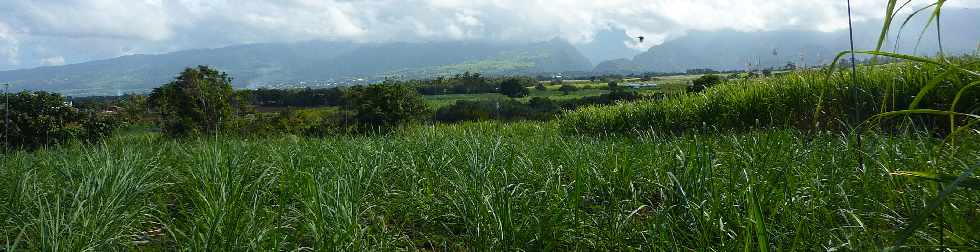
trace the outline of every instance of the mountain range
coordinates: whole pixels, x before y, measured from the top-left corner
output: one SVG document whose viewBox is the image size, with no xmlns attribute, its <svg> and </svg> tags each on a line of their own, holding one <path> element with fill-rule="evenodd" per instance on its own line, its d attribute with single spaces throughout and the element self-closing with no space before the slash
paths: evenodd
<svg viewBox="0 0 980 252">
<path fill-rule="evenodd" d="M 156 55 L 133 55 L 75 64 L 0 72 L 0 83 L 12 83 L 15 89 L 44 90 L 79 96 L 146 92 L 169 81 L 184 68 L 199 65 L 210 65 L 231 75 L 236 88 L 280 87 L 285 83 L 292 87 L 312 83 L 331 85 L 344 85 L 356 80 L 363 82 L 376 81 L 387 77 L 406 78 L 422 78 L 459 73 L 467 71 L 488 74 L 523 74 L 568 71 L 590 71 L 594 65 L 565 40 L 555 39 L 549 41 L 524 44 L 480 43 L 472 42 L 391 43 L 361 44 L 357 43 L 313 41 L 294 43 L 253 44 L 212 49 L 188 50 Z"/>
<path fill-rule="evenodd" d="M 44 90 L 79 96 L 146 92 L 169 81 L 184 68 L 199 65 L 210 65 L 231 75 L 236 88 L 323 86 L 356 84 L 380 80 L 389 77 L 406 79 L 423 78 L 461 73 L 467 71 L 493 75 L 535 74 L 569 72 L 615 73 L 680 72 L 696 68 L 709 68 L 717 70 L 757 69 L 784 66 L 788 64 L 813 66 L 829 63 L 837 53 L 849 47 L 847 31 L 821 32 L 799 30 L 751 31 L 716 30 L 712 31 L 690 31 L 684 36 L 667 41 L 635 56 L 603 61 L 594 67 L 589 59 L 627 56 L 632 49 L 612 48 L 627 38 L 621 31 L 610 33 L 602 45 L 594 48 L 575 46 L 561 39 L 530 43 L 513 43 L 460 41 L 416 43 L 363 43 L 316 41 L 241 45 L 221 48 L 188 50 L 154 55 L 135 55 L 68 65 L 6 71 L 0 71 L 0 83 L 12 83 L 15 90 Z M 980 10 L 964 9 L 943 11 L 943 49 L 948 54 L 975 53 L 980 47 L 980 30 L 976 26 L 980 21 Z M 920 45 L 915 48 L 924 20 L 914 20 L 902 32 L 900 52 L 930 55 L 938 51 L 934 29 L 926 30 Z M 873 49 L 881 21 L 870 20 L 856 24 L 855 32 L 858 49 Z M 885 49 L 892 49 L 896 45 L 888 44 Z M 588 58 L 580 50 L 587 52 Z"/>
<path fill-rule="evenodd" d="M 698 68 L 709 68 L 717 70 L 731 70 L 760 69 L 773 67 L 778 68 L 789 64 L 810 66 L 829 64 L 838 53 L 849 49 L 849 35 L 847 29 L 833 32 L 819 32 L 799 30 L 761 31 L 748 32 L 729 30 L 703 31 L 693 31 L 682 37 L 665 42 L 629 59 L 625 58 L 599 62 L 594 71 L 598 73 L 670 72 L 684 72 L 689 69 Z M 980 47 L 980 29 L 976 28 L 980 21 L 980 10 L 960 9 L 943 10 L 943 49 L 947 55 L 958 55 L 977 52 Z M 925 25 L 925 19 L 912 19 L 904 29 L 900 26 L 905 17 L 901 17 L 891 28 L 889 43 L 884 46 L 883 50 L 893 51 L 896 47 L 894 41 L 898 41 L 898 52 L 930 56 L 938 52 L 939 48 L 934 28 L 922 30 Z M 881 27 L 881 20 L 871 20 L 856 23 L 854 29 L 856 50 L 873 50 Z M 901 30 L 901 37 L 896 40 L 897 32 Z M 919 42 L 920 33 L 924 34 Z"/>
</svg>

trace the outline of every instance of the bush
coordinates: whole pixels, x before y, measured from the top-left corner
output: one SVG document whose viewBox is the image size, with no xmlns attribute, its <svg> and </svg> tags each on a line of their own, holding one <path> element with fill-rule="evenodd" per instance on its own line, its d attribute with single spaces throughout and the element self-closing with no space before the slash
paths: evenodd
<svg viewBox="0 0 980 252">
<path fill-rule="evenodd" d="M 700 77 L 696 79 L 692 82 L 692 85 L 687 87 L 687 92 L 700 92 L 708 88 L 718 84 L 722 82 L 722 78 L 720 76 L 712 74 L 708 74 Z"/>
<path fill-rule="evenodd" d="M 640 98 L 635 92 L 613 92 L 602 95 L 556 101 L 545 97 L 533 97 L 526 103 L 513 100 L 489 100 L 479 101 L 457 100 L 455 104 L 441 108 L 436 112 L 435 120 L 441 122 L 454 122 L 496 120 L 509 121 L 532 120 L 544 121 L 553 119 L 565 109 L 574 109 L 581 106 L 605 104 L 610 104 L 620 101 L 630 101 Z"/>
<path fill-rule="evenodd" d="M 544 84 L 539 82 L 535 85 L 535 89 L 539 91 L 545 91 L 547 89 Z"/>
<path fill-rule="evenodd" d="M 515 100 L 504 99 L 500 100 L 487 100 L 479 101 L 457 100 L 455 104 L 441 108 L 436 112 L 435 121 L 454 123 L 454 122 L 496 120 L 509 121 L 532 120 L 548 120 L 552 118 L 560 112 L 560 107 L 558 103 L 546 98 L 536 97 L 525 103 Z"/>
<path fill-rule="evenodd" d="M 529 91 L 525 84 L 520 79 L 514 78 L 509 78 L 501 82 L 499 89 L 500 93 L 507 96 L 512 98 L 525 97 L 529 95 Z"/>
<path fill-rule="evenodd" d="M 160 115 L 160 125 L 165 134 L 174 137 L 183 137 L 216 132 L 224 129 L 235 116 L 235 108 L 231 105 L 234 101 L 234 94 L 232 90 L 231 79 L 226 73 L 217 71 L 206 66 L 199 66 L 195 68 L 187 68 L 173 81 L 153 90 L 149 99 L 151 105 Z"/>
<path fill-rule="evenodd" d="M 68 101 L 58 94 L 39 91 L 34 92 L 22 92 L 15 94 L 5 94 L 0 97 L 0 102 L 9 100 L 9 104 L 0 111 L 0 120 L 9 111 L 9 123 L 0 123 L 0 134 L 6 133 L 4 142 L 5 148 L 18 148 L 33 149 L 48 145 L 64 143 L 72 140 L 95 141 L 111 134 L 119 125 L 118 120 L 108 115 L 100 115 L 96 113 L 85 113 L 69 105 Z"/>
<path fill-rule="evenodd" d="M 429 113 L 429 109 L 423 98 L 414 90 L 404 85 L 395 84 L 391 81 L 385 81 L 385 83 L 375 85 L 351 87 L 348 91 L 348 98 L 346 100 L 351 101 L 350 108 L 357 122 L 362 126 L 386 129 L 397 125 L 419 120 L 426 117 Z"/>
<path fill-rule="evenodd" d="M 563 84 L 559 89 L 563 94 L 567 95 L 578 90 L 578 89 L 576 86 L 567 84 Z"/>
<path fill-rule="evenodd" d="M 623 89 L 619 84 L 617 81 L 611 81 L 607 83 L 607 86 L 608 90 L 613 91 L 620 91 Z"/>
<path fill-rule="evenodd" d="M 641 97 L 635 92 L 616 91 L 596 96 L 583 97 L 579 99 L 566 100 L 562 102 L 561 107 L 565 109 L 573 110 L 582 106 L 597 105 L 606 105 L 613 104 L 620 101 L 633 101 L 638 99 Z"/>
</svg>

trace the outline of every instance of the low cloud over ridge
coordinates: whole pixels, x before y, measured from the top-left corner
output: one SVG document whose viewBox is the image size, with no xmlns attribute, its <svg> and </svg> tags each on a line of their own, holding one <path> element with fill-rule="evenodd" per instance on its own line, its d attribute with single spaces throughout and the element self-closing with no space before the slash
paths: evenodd
<svg viewBox="0 0 980 252">
<path fill-rule="evenodd" d="M 9 0 L 0 3 L 0 70 L 33 67 L 52 63 L 50 59 L 63 59 L 63 63 L 73 63 L 136 53 L 156 53 L 195 48 L 217 47 L 244 43 L 331 40 L 364 42 L 478 40 L 515 42 L 538 41 L 561 37 L 575 44 L 590 44 L 599 32 L 610 29 L 624 30 L 630 36 L 644 35 L 649 42 L 642 44 L 624 42 L 628 47 L 641 50 L 682 35 L 691 30 L 732 29 L 742 31 L 793 29 L 828 31 L 846 28 L 845 1 L 751 0 L 707 0 L 685 1 L 661 0 L 574 0 L 564 1 L 522 0 L 280 0 L 140 0 L 124 1 L 102 0 Z M 882 0 L 855 0 L 856 21 L 882 17 Z M 978 0 L 949 1 L 950 8 L 974 8 L 980 5 Z M 926 4 L 926 0 L 914 0 L 916 7 Z"/>
</svg>

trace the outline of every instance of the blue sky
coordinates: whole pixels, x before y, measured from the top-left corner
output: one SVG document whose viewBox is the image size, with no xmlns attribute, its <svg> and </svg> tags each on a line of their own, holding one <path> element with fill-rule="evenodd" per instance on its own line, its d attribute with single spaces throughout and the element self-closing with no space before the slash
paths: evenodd
<svg viewBox="0 0 980 252">
<path fill-rule="evenodd" d="M 186 0 L 5 0 L 0 3 L 0 70 L 68 64 L 140 53 L 160 53 L 193 48 L 209 48 L 248 43 L 323 40 L 364 42 L 472 40 L 518 42 L 538 41 L 561 37 L 582 48 L 616 47 L 611 53 L 624 56 L 632 50 L 638 52 L 693 30 L 735 29 L 741 31 L 796 29 L 830 31 L 846 28 L 845 1 L 815 0 L 689 0 L 579 0 L 557 1 L 531 0 Z M 883 13 L 883 0 L 853 0 L 857 21 L 879 18 Z M 980 0 L 949 0 L 949 8 L 978 8 Z M 640 35 L 647 37 L 647 43 L 640 44 L 627 38 Z M 913 6 L 923 6 L 927 0 L 913 0 Z"/>
</svg>

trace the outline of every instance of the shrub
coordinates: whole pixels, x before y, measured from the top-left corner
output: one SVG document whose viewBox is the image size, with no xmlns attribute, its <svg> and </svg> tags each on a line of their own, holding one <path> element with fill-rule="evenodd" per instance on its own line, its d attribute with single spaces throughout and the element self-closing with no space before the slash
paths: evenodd
<svg viewBox="0 0 980 252">
<path fill-rule="evenodd" d="M 535 89 L 539 91 L 545 91 L 547 89 L 544 84 L 539 82 L 535 85 Z"/>
<path fill-rule="evenodd" d="M 479 101 L 457 100 L 455 104 L 441 108 L 436 112 L 435 121 L 454 123 L 454 122 L 496 120 L 510 121 L 533 120 L 548 120 L 552 118 L 560 112 L 560 107 L 558 103 L 547 98 L 536 97 L 525 103 L 515 100 L 504 99 L 500 100 L 485 100 Z"/>
<path fill-rule="evenodd" d="M 597 105 L 607 105 L 622 101 L 633 101 L 639 99 L 640 95 L 635 92 L 615 91 L 597 96 L 582 97 L 578 99 L 564 100 L 561 105 L 564 109 L 573 110 L 582 106 Z"/>
<path fill-rule="evenodd" d="M 414 90 L 404 85 L 395 84 L 391 81 L 385 81 L 385 83 L 375 85 L 354 87 L 348 90 L 348 96 L 347 100 L 352 102 L 350 108 L 356 120 L 360 125 L 372 128 L 389 128 L 397 125 L 419 120 L 426 117 L 429 113 L 429 109 L 423 98 Z"/>
<path fill-rule="evenodd" d="M 576 86 L 568 84 L 563 84 L 559 89 L 563 94 L 567 95 L 578 90 L 578 89 Z"/>
<path fill-rule="evenodd" d="M 722 82 L 722 78 L 720 76 L 712 74 L 708 74 L 700 77 L 696 79 L 692 82 L 692 85 L 687 87 L 687 92 L 700 92 L 708 88 L 718 84 Z"/>
<path fill-rule="evenodd" d="M 607 85 L 608 90 L 613 91 L 620 91 L 623 89 L 619 84 L 617 81 L 609 81 Z"/>
<path fill-rule="evenodd" d="M 119 125 L 118 120 L 108 115 L 100 115 L 96 113 L 84 113 L 70 105 L 66 99 L 58 94 L 39 91 L 34 92 L 22 92 L 15 94 L 5 94 L 0 96 L 0 100 L 9 102 L 0 112 L 0 119 L 9 112 L 9 123 L 0 123 L 0 134 L 6 133 L 4 141 L 5 148 L 17 148 L 34 149 L 47 145 L 64 143 L 73 140 L 92 141 L 100 139 L 112 133 Z"/>
<path fill-rule="evenodd" d="M 509 78 L 500 83 L 499 92 L 502 94 L 512 98 L 524 97 L 529 95 L 529 90 L 521 80 L 516 78 Z"/>
</svg>

